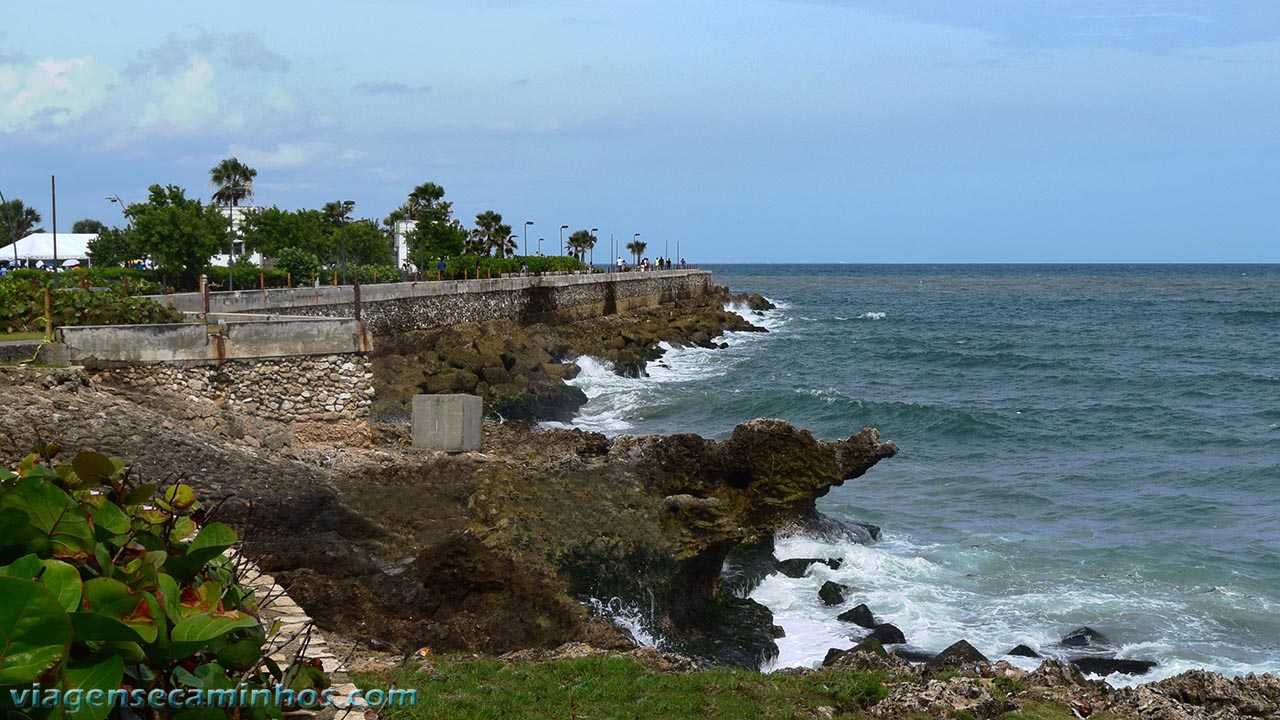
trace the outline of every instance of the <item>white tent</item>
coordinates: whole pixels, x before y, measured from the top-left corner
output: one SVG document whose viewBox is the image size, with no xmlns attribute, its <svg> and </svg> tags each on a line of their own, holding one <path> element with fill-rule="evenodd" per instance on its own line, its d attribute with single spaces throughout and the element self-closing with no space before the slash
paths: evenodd
<svg viewBox="0 0 1280 720">
<path fill-rule="evenodd" d="M 15 257 L 15 244 L 17 260 L 50 260 L 54 259 L 53 246 L 53 235 L 49 233 L 36 233 L 27 236 L 15 243 L 9 243 L 0 248 L 0 261 L 8 260 L 12 261 Z M 60 260 L 73 259 L 84 260 L 88 258 L 88 243 L 97 238 L 97 234 L 69 234 L 58 233 L 57 238 L 57 256 Z"/>
</svg>

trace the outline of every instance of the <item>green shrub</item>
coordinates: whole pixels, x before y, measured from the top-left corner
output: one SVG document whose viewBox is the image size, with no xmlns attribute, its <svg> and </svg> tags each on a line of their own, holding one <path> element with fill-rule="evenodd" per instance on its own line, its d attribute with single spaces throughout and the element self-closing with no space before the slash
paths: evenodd
<svg viewBox="0 0 1280 720">
<path fill-rule="evenodd" d="M 238 541 L 232 528 L 209 520 L 192 487 L 178 482 L 164 487 L 133 482 L 122 460 L 87 451 L 77 454 L 69 464 L 54 464 L 57 446 L 47 446 L 23 460 L 13 472 L 0 467 L 0 638 L 0 688 L 21 692 L 39 682 L 44 688 L 109 691 L 123 687 L 153 691 L 194 690 L 265 689 L 278 683 L 295 690 L 324 687 L 327 678 L 311 665 L 299 665 L 285 671 L 263 655 L 267 640 L 252 590 L 240 582 L 232 561 L 223 554 Z M 76 717 L 103 720 L 110 708 L 84 706 Z M 279 708 L 241 708 L 241 717 L 279 716 Z M 62 709 L 26 709 L 28 717 L 60 717 Z M 19 697 L 8 691 L 0 693 L 0 709 L 12 709 Z"/>
<path fill-rule="evenodd" d="M 445 279 L 462 279 L 465 273 L 467 277 L 475 278 L 479 268 L 479 277 L 498 277 L 503 273 L 518 273 L 522 263 L 527 264 L 529 271 L 534 274 L 548 272 L 587 270 L 587 265 L 571 257 L 551 256 L 510 257 L 500 258 L 482 255 L 463 255 L 446 258 Z M 437 269 L 434 265 L 428 268 L 423 268 L 423 278 L 430 280 L 436 279 Z"/>
<path fill-rule="evenodd" d="M 143 297 L 126 297 L 116 290 L 96 291 L 75 288 L 64 288 L 52 292 L 52 313 L 54 326 L 141 324 L 180 322 L 183 314 Z M 0 281 L 0 333 L 39 332 L 45 330 L 44 301 L 44 287 L 36 282 L 10 277 Z"/>
</svg>

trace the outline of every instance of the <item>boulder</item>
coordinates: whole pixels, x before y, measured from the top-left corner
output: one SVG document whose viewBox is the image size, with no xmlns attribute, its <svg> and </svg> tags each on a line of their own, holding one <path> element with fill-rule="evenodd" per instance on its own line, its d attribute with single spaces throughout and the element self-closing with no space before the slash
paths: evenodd
<svg viewBox="0 0 1280 720">
<path fill-rule="evenodd" d="M 863 653 L 883 659 L 888 658 L 889 654 L 885 650 L 881 642 L 874 638 L 867 638 L 851 648 L 844 650 L 833 648 L 829 649 L 821 666 L 826 667 L 833 665 L 843 656 L 859 653 Z"/>
<path fill-rule="evenodd" d="M 1110 644 L 1108 639 L 1101 633 L 1086 626 L 1078 628 L 1070 632 L 1062 638 L 1061 644 L 1068 647 L 1094 647 L 1107 646 Z"/>
<path fill-rule="evenodd" d="M 1019 644 L 1007 652 L 1006 655 L 1020 657 L 1024 657 L 1038 659 L 1042 657 L 1037 651 L 1024 644 Z"/>
<path fill-rule="evenodd" d="M 821 587 L 818 593 L 819 597 L 825 605 L 832 606 L 842 604 L 845 600 L 850 588 L 843 584 L 827 581 Z"/>
<path fill-rule="evenodd" d="M 990 661 L 980 652 L 965 640 L 960 640 L 945 649 L 932 659 L 925 663 L 925 671 L 935 673 L 950 669 L 978 663 L 986 664 Z"/>
<path fill-rule="evenodd" d="M 852 623 L 861 627 L 869 629 L 873 629 L 876 625 L 875 619 L 872 613 L 866 604 L 859 604 L 853 608 L 844 612 L 837 616 L 838 620 Z"/>
<path fill-rule="evenodd" d="M 838 570 L 842 564 L 842 560 L 834 558 L 823 559 L 819 558 L 793 558 L 777 562 L 776 571 L 790 578 L 800 578 L 806 575 L 809 567 L 814 564 L 819 563 L 825 564 L 833 570 Z"/>
<path fill-rule="evenodd" d="M 889 623 L 883 623 L 875 626 L 868 638 L 877 640 L 882 644 L 905 644 L 906 640 L 902 631 L 894 625 Z"/>
<path fill-rule="evenodd" d="M 926 651 L 903 646 L 894 649 L 891 654 L 904 660 L 915 663 L 926 663 L 934 659 L 938 654 Z"/>
<path fill-rule="evenodd" d="M 1095 657 L 1084 657 L 1070 660 L 1071 664 L 1083 673 L 1103 676 L 1118 673 L 1129 675 L 1144 675 L 1157 665 L 1155 661 Z"/>
</svg>

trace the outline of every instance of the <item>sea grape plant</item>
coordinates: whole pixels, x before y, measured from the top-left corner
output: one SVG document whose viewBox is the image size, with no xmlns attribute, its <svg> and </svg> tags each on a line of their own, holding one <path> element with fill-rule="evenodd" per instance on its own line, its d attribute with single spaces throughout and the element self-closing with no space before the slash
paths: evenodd
<svg viewBox="0 0 1280 720">
<path fill-rule="evenodd" d="M 239 579 L 235 563 L 224 554 L 238 539 L 228 525 L 211 521 L 192 487 L 179 481 L 161 486 L 134 482 L 123 461 L 92 452 L 79 452 L 70 463 L 55 463 L 59 447 L 46 444 L 12 470 L 0 467 L 0 710 L 33 718 L 68 717 L 103 720 L 110 711 L 121 717 L 203 718 L 234 715 L 244 718 L 280 717 L 282 707 L 242 707 L 233 711 L 208 708 L 133 708 L 119 711 L 107 706 L 35 707 L 19 702 L 25 689 L 77 691 L 82 698 L 91 690 L 162 691 L 186 698 L 190 691 L 324 688 L 327 679 L 317 668 L 302 661 L 285 670 L 264 655 L 271 629 L 263 626 L 253 591 Z"/>
</svg>

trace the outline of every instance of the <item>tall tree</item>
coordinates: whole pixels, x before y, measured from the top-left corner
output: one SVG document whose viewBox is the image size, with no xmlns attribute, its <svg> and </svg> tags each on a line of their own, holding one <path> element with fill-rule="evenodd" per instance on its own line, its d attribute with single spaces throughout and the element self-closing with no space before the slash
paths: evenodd
<svg viewBox="0 0 1280 720">
<path fill-rule="evenodd" d="M 492 250 L 497 257 L 503 257 L 509 253 L 514 253 L 517 247 L 514 241 L 510 240 L 512 229 L 510 225 L 502 222 L 502 215 L 493 211 L 483 211 L 476 216 L 476 232 L 487 250 Z"/>
<path fill-rule="evenodd" d="M 71 231 L 74 234 L 99 234 L 106 230 L 107 226 L 103 223 L 95 219 L 81 219 L 72 224 Z"/>
<path fill-rule="evenodd" d="M 594 247 L 596 240 L 591 234 L 589 230 L 583 229 L 572 232 L 567 241 L 567 245 L 572 255 L 581 262 L 589 250 Z"/>
<path fill-rule="evenodd" d="M 359 219 L 347 223 L 338 230 L 337 242 L 341 255 L 349 265 L 389 265 L 394 263 L 391 240 L 379 227 L 377 221 L 372 219 Z"/>
<path fill-rule="evenodd" d="M 434 259 L 441 257 L 458 255 L 465 251 L 468 233 L 458 220 L 450 218 L 442 220 L 420 220 L 406 236 L 406 241 L 409 249 L 408 258 L 417 268 L 430 268 Z"/>
<path fill-rule="evenodd" d="M 407 201 L 401 208 L 407 218 L 417 221 L 426 218 L 441 219 L 451 217 L 452 209 L 452 203 L 443 199 L 445 192 L 444 187 L 432 182 L 427 182 L 416 187 L 409 193 Z"/>
<path fill-rule="evenodd" d="M 320 212 L 316 210 L 287 211 L 273 206 L 256 212 L 247 213 L 240 228 L 240 233 L 248 251 L 261 253 L 265 257 L 279 258 L 282 251 L 287 248 L 293 248 L 319 258 L 328 258 L 333 249 L 333 237 Z"/>
<path fill-rule="evenodd" d="M 139 259 L 144 253 L 136 252 L 130 237 L 130 233 L 119 228 L 112 227 L 103 229 L 97 233 L 97 237 L 86 244 L 90 260 L 94 266 L 111 267 Z"/>
<path fill-rule="evenodd" d="M 212 198 L 213 202 L 219 205 L 238 206 L 241 201 L 251 200 L 253 195 L 253 181 L 257 174 L 256 170 L 242 163 L 235 156 L 221 161 L 210 170 L 210 186 L 215 188 Z"/>
<path fill-rule="evenodd" d="M 186 198 L 184 189 L 175 185 L 161 186 L 157 184 L 150 186 L 148 202 L 128 205 L 124 213 L 131 223 L 130 238 L 136 251 L 150 254 L 159 266 L 180 277 L 187 287 L 195 286 L 199 274 L 207 267 L 210 257 L 227 248 L 228 232 L 226 220 L 213 205 L 205 206 L 200 200 Z"/>
<path fill-rule="evenodd" d="M 30 234 L 40 232 L 40 228 L 36 227 L 41 221 L 41 215 L 33 208 L 28 207 L 19 199 L 15 198 L 11 200 L 0 202 L 0 243 L 7 245 L 18 241 Z"/>
<path fill-rule="evenodd" d="M 634 240 L 626 244 L 626 249 L 634 255 L 636 266 L 639 266 L 642 254 L 643 254 L 647 247 L 647 243 L 639 240 Z"/>
</svg>

